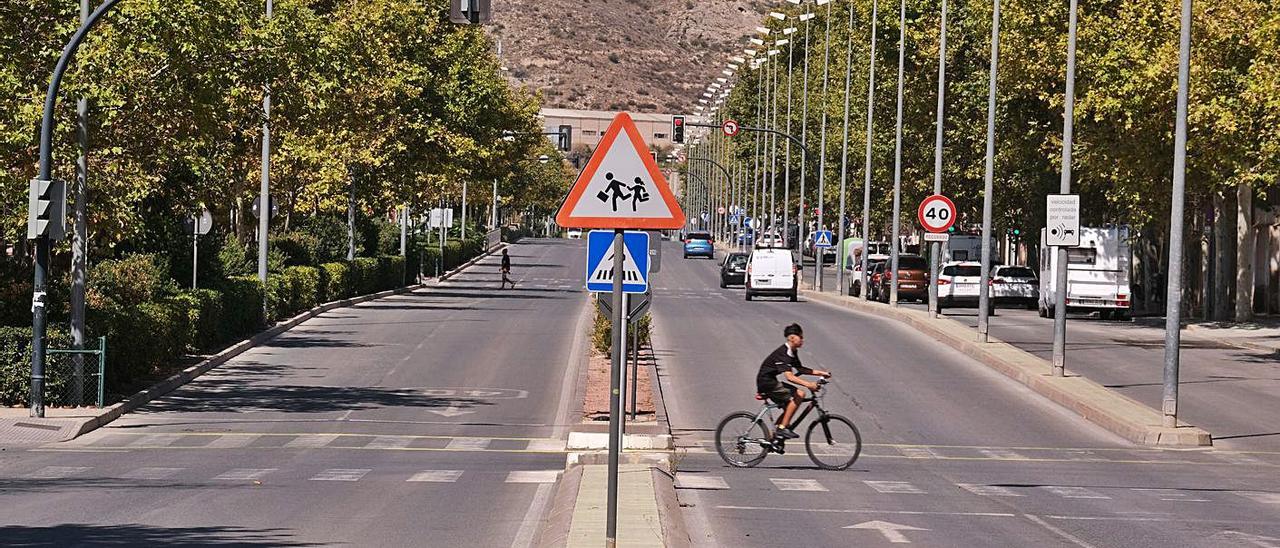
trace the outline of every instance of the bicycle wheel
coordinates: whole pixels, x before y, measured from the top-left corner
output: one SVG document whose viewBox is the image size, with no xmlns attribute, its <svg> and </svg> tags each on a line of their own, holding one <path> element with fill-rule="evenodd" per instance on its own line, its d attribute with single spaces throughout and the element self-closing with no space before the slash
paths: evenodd
<svg viewBox="0 0 1280 548">
<path fill-rule="evenodd" d="M 813 462 L 823 469 L 832 470 L 844 470 L 853 464 L 861 453 L 862 445 L 860 433 L 851 420 L 839 415 L 829 414 L 812 422 L 807 431 L 805 439 L 806 451 Z"/>
<path fill-rule="evenodd" d="M 717 452 L 727 464 L 737 467 L 752 467 L 762 461 L 767 454 L 767 450 L 760 444 L 760 440 L 767 440 L 770 436 L 764 424 L 755 420 L 755 415 L 745 412 L 737 412 L 726 417 L 717 425 L 715 442 Z"/>
</svg>

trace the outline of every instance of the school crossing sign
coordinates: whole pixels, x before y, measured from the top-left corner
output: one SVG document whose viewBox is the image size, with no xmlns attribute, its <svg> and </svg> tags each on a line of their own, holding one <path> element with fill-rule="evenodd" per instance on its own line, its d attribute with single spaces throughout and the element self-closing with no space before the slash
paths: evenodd
<svg viewBox="0 0 1280 548">
<path fill-rule="evenodd" d="M 598 147 L 576 181 L 557 214 L 556 222 L 559 226 L 576 228 L 629 229 L 674 229 L 684 227 L 685 217 L 659 168 L 630 116 L 624 112 L 617 115 L 603 136 Z"/>
<path fill-rule="evenodd" d="M 592 292 L 609 292 L 613 291 L 615 254 L 613 245 L 615 233 L 606 229 L 588 232 L 588 256 L 586 272 L 586 289 Z M 641 231 L 628 231 L 623 233 L 623 246 L 622 289 L 624 293 L 646 293 L 648 288 L 649 266 L 649 233 Z"/>
</svg>

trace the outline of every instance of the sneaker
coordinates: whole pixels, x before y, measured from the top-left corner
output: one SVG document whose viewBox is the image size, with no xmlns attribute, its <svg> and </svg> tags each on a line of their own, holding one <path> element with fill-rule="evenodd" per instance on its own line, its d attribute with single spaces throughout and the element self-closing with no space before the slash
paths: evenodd
<svg viewBox="0 0 1280 548">
<path fill-rule="evenodd" d="M 788 428 L 778 428 L 775 433 L 775 436 L 782 439 L 794 439 L 800 436 Z"/>
</svg>

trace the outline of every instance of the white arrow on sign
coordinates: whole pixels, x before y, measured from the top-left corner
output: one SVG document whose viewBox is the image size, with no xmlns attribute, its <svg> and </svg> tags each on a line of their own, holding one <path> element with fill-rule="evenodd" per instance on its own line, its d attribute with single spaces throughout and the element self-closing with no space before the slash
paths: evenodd
<svg viewBox="0 0 1280 548">
<path fill-rule="evenodd" d="M 427 411 L 446 417 L 454 417 L 466 414 L 474 413 L 476 411 L 463 410 L 455 406 L 450 406 L 442 410 L 430 409 Z"/>
<path fill-rule="evenodd" d="M 890 543 L 911 543 L 900 531 L 926 531 L 930 530 L 907 525 L 898 524 L 878 520 L 842 527 L 846 529 L 866 529 L 879 531 Z"/>
</svg>

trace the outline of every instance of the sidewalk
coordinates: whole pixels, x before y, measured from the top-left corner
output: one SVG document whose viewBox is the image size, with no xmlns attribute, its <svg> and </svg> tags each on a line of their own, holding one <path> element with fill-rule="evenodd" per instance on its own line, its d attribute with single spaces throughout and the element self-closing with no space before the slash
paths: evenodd
<svg viewBox="0 0 1280 548">
<path fill-rule="evenodd" d="M 1252 324 L 1193 322 L 1184 326 L 1181 337 L 1178 418 L 1212 432 L 1212 445 L 1237 450 L 1280 451 L 1280 388 L 1280 319 L 1264 318 Z M 1139 403 L 1156 415 L 1162 406 L 1164 363 L 1164 319 L 1157 317 L 1138 318 L 1130 322 L 1103 321 L 1086 315 L 1071 314 L 1067 326 L 1067 370 L 1093 382 L 1108 391 Z M 991 340 L 1001 341 L 1037 359 L 1047 371 L 1052 355 L 1052 319 L 1040 318 L 1035 311 L 1001 308 L 990 319 Z M 942 319 L 928 321 L 954 325 L 967 340 L 976 343 L 977 312 L 972 308 L 948 309 Z M 858 298 L 858 307 L 869 306 L 870 310 L 901 311 L 927 315 L 924 304 L 902 302 L 896 310 L 879 303 L 864 303 Z M 826 269 L 824 298 L 847 299 L 837 295 L 833 269 Z M 812 282 L 812 265 L 808 266 L 808 281 Z"/>
</svg>

